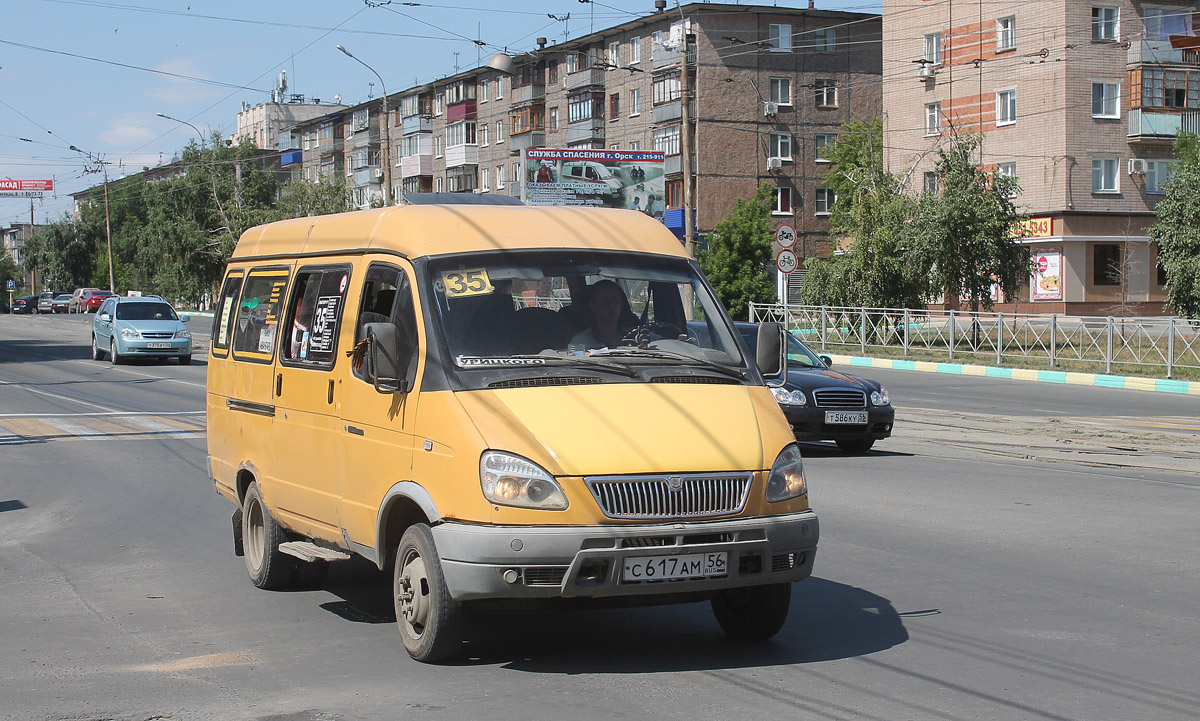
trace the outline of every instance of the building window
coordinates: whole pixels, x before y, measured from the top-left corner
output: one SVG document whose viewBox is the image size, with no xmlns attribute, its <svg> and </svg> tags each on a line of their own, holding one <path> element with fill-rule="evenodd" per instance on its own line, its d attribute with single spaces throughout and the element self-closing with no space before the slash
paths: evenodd
<svg viewBox="0 0 1200 721">
<path fill-rule="evenodd" d="M 837 136 L 834 134 L 825 134 L 819 133 L 815 135 L 815 161 L 819 163 L 826 163 L 831 161 L 832 153 Z"/>
<path fill-rule="evenodd" d="M 527 132 L 544 130 L 544 109 L 540 106 L 526 106 L 526 107 L 510 112 L 508 116 L 509 120 L 509 131 L 511 135 L 515 135 Z"/>
<path fill-rule="evenodd" d="M 505 179 L 504 168 L 502 165 L 495 168 L 496 186 L 497 190 L 501 190 L 505 188 Z"/>
<path fill-rule="evenodd" d="M 559 65 L 557 60 L 551 60 L 547 66 L 547 83 L 552 85 L 558 83 L 558 71 Z"/>
<path fill-rule="evenodd" d="M 681 78 L 679 72 L 675 72 L 664 75 L 656 76 L 652 82 L 652 101 L 655 106 L 677 100 L 681 97 Z"/>
<path fill-rule="evenodd" d="M 1121 265 L 1120 259 L 1121 253 L 1121 246 L 1116 244 L 1094 244 L 1093 249 L 1093 284 L 1097 286 L 1107 286 L 1120 285 Z"/>
<path fill-rule="evenodd" d="M 817 79 L 815 82 L 815 93 L 816 107 L 821 108 L 834 108 L 838 107 L 838 89 L 835 81 L 826 79 Z"/>
<path fill-rule="evenodd" d="M 927 60 L 933 65 L 940 65 L 942 62 L 942 37 L 940 32 L 928 34 L 924 35 L 924 48 L 923 59 Z"/>
<path fill-rule="evenodd" d="M 1147 169 L 1145 182 L 1146 186 L 1146 192 L 1153 194 L 1161 194 L 1165 193 L 1165 184 L 1170 180 L 1174 166 L 1174 162 L 1170 161 L 1147 161 Z"/>
<path fill-rule="evenodd" d="M 507 137 L 505 134 L 504 125 L 504 120 L 496 120 L 495 144 L 503 143 Z"/>
<path fill-rule="evenodd" d="M 792 160 L 791 149 L 791 134 L 770 133 L 770 147 L 769 156 L 788 160 Z"/>
<path fill-rule="evenodd" d="M 629 145 L 630 145 L 629 149 L 634 151 L 641 150 L 641 145 L 640 141 L 631 141 Z"/>
<path fill-rule="evenodd" d="M 549 112 L 550 118 L 550 130 L 559 130 L 559 109 L 556 107 L 552 107 Z"/>
<path fill-rule="evenodd" d="M 490 89 L 490 80 L 485 79 L 480 82 L 479 99 L 480 103 L 489 101 Z"/>
<path fill-rule="evenodd" d="M 1092 193 L 1115 193 L 1119 192 L 1118 180 L 1119 158 L 1097 158 L 1093 160 L 1092 177 Z"/>
<path fill-rule="evenodd" d="M 682 180 L 671 180 L 666 182 L 665 187 L 665 202 L 667 208 L 681 208 L 683 204 L 683 187 Z"/>
<path fill-rule="evenodd" d="M 1188 109 L 1200 109 L 1200 72 L 1181 70 L 1168 70 L 1161 68 L 1144 68 L 1141 72 L 1140 107 L 1162 107 Z M 1131 97 L 1131 106 L 1137 106 Z"/>
<path fill-rule="evenodd" d="M 632 37 L 629 41 L 630 57 L 629 64 L 636 64 L 641 62 L 641 37 Z"/>
<path fill-rule="evenodd" d="M 436 192 L 444 192 L 444 182 L 442 177 L 438 177 L 435 184 L 436 186 Z"/>
<path fill-rule="evenodd" d="M 776 188 L 774 214 L 791 214 L 792 210 L 792 188 L 781 186 Z"/>
<path fill-rule="evenodd" d="M 613 42 L 609 44 L 607 60 L 608 63 L 615 66 L 620 67 L 620 43 L 619 42 Z"/>
<path fill-rule="evenodd" d="M 925 105 L 925 136 L 940 135 L 941 131 L 940 116 L 941 118 L 941 108 L 940 103 L 931 103 Z"/>
<path fill-rule="evenodd" d="M 792 46 L 792 33 L 790 24 L 769 24 L 769 49 L 773 52 L 791 52 Z"/>
<path fill-rule="evenodd" d="M 568 53 L 566 56 L 566 73 L 569 75 L 577 71 L 580 65 L 580 56 L 576 53 Z"/>
<path fill-rule="evenodd" d="M 1151 8 L 1143 5 L 1141 9 L 1146 32 L 1146 39 L 1153 41 L 1167 40 L 1172 35 L 1182 35 L 1193 36 L 1200 28 L 1196 25 L 1200 18 L 1194 18 L 1189 8 L 1169 7 Z"/>
<path fill-rule="evenodd" d="M 480 191 L 486 192 L 490 190 L 490 182 L 489 178 L 490 174 L 487 168 L 480 169 Z"/>
<path fill-rule="evenodd" d="M 595 118 L 603 119 L 603 93 L 588 93 L 568 96 L 568 123 L 575 123 Z"/>
<path fill-rule="evenodd" d="M 630 116 L 632 117 L 640 115 L 640 89 L 633 89 L 629 91 L 629 104 Z"/>
<path fill-rule="evenodd" d="M 439 135 L 434 137 L 434 155 L 439 158 L 444 155 L 444 149 L 445 145 L 443 136 Z"/>
<path fill-rule="evenodd" d="M 520 182 L 521 162 L 516 162 L 511 165 L 512 174 L 511 175 L 511 181 L 515 184 Z"/>
<path fill-rule="evenodd" d="M 439 116 L 444 113 L 445 105 L 445 93 L 436 93 L 434 100 L 434 115 Z"/>
<path fill-rule="evenodd" d="M 769 94 L 770 102 L 789 106 L 792 104 L 791 83 L 790 78 L 772 77 L 769 80 Z"/>
<path fill-rule="evenodd" d="M 502 76 L 495 78 L 495 99 L 500 100 L 504 98 L 504 90 L 505 78 Z"/>
<path fill-rule="evenodd" d="M 480 146 L 485 147 L 489 144 L 489 126 L 485 123 L 478 126 L 478 141 Z"/>
<path fill-rule="evenodd" d="M 830 188 L 818 187 L 816 190 L 814 209 L 814 214 L 818 216 L 829 215 L 835 202 L 835 194 Z"/>
<path fill-rule="evenodd" d="M 1119 7 L 1091 7 L 1092 24 L 1092 41 L 1115 41 L 1119 35 Z"/>
<path fill-rule="evenodd" d="M 997 93 L 996 98 L 996 122 L 998 126 L 1015 124 L 1016 120 L 1016 90 L 1005 90 Z"/>
<path fill-rule="evenodd" d="M 465 145 L 476 145 L 476 123 L 471 120 L 452 124 L 446 126 L 446 147 L 457 147 Z"/>
<path fill-rule="evenodd" d="M 1118 101 L 1120 93 L 1120 85 L 1116 83 L 1110 83 L 1092 82 L 1092 116 L 1098 118 L 1119 118 Z"/>
<path fill-rule="evenodd" d="M 1013 180 L 1012 186 L 1005 195 L 1006 198 L 1016 198 L 1016 180 L 1017 174 L 1015 162 L 1005 162 L 997 164 L 995 172 L 997 177 L 1009 178 Z"/>
<path fill-rule="evenodd" d="M 1001 18 L 996 21 L 996 51 L 1000 52 L 1014 50 L 1016 46 L 1015 37 L 1015 16 Z"/>
<path fill-rule="evenodd" d="M 674 125 L 669 127 L 656 129 L 652 131 L 653 150 L 662 152 L 666 155 L 678 155 L 680 152 L 680 125 Z"/>
<path fill-rule="evenodd" d="M 836 28 L 832 27 L 820 28 L 814 31 L 814 49 L 817 51 L 834 51 L 836 44 Z"/>
<path fill-rule="evenodd" d="M 930 194 L 936 196 L 940 196 L 940 183 L 936 172 L 930 171 L 925 171 L 923 175 L 923 193 Z"/>
<path fill-rule="evenodd" d="M 616 93 L 609 94 L 609 119 L 614 121 L 619 118 L 620 110 L 620 92 Z"/>
</svg>

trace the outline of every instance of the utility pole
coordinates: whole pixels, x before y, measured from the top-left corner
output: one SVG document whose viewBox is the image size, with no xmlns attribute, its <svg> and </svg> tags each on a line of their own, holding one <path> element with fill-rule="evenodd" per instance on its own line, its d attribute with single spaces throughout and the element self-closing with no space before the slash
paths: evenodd
<svg viewBox="0 0 1200 721">
<path fill-rule="evenodd" d="M 390 117 L 388 105 L 388 94 L 382 77 L 374 68 L 355 56 L 343 46 L 338 44 L 337 49 L 375 74 L 381 85 L 382 90 L 383 130 L 383 145 L 382 154 L 384 190 L 383 195 L 385 207 L 392 205 L 391 199 L 392 193 L 390 150 Z M 402 189 L 399 201 L 403 202 L 403 193 Z"/>
<path fill-rule="evenodd" d="M 684 33 L 683 54 L 681 65 L 681 114 L 682 118 L 681 139 L 681 156 L 683 179 L 682 195 L 685 233 L 684 238 L 685 248 L 690 256 L 695 257 L 695 244 L 692 189 L 692 142 L 690 105 L 692 96 L 689 69 L 691 45 L 695 38 L 694 34 L 687 32 L 685 27 Z"/>
<path fill-rule="evenodd" d="M 108 190 L 109 180 L 107 172 L 107 162 L 98 156 L 94 156 L 90 153 L 84 151 L 71 144 L 69 149 L 87 157 L 90 161 L 99 166 L 104 176 L 103 194 L 105 206 L 106 238 L 110 291 L 115 293 L 115 289 L 111 237 L 109 198 Z M 85 173 L 99 172 L 93 167 L 85 167 Z M 32 207 L 31 209 L 31 221 L 32 219 Z"/>
</svg>

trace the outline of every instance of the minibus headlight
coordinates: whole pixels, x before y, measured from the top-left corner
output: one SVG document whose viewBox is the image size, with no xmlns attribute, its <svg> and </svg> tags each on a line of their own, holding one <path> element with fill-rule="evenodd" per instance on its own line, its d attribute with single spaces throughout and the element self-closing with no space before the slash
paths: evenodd
<svg viewBox="0 0 1200 721">
<path fill-rule="evenodd" d="M 487 451 L 482 455 L 480 463 L 480 477 L 483 493 L 490 502 L 500 505 L 548 510 L 565 510 L 569 505 L 562 489 L 549 473 L 533 462 L 512 454 L 496 451 Z"/>
<path fill-rule="evenodd" d="M 783 449 L 778 456 L 773 465 L 767 480 L 765 498 L 769 502 L 783 501 L 804 495 L 807 491 L 801 455 L 797 445 L 791 444 Z"/>
</svg>

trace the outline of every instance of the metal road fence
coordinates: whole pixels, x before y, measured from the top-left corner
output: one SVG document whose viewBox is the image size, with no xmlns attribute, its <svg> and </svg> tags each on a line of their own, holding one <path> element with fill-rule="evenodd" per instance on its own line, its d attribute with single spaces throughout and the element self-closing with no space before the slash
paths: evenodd
<svg viewBox="0 0 1200 721">
<path fill-rule="evenodd" d="M 761 304 L 750 304 L 751 322 L 775 321 L 782 324 L 812 347 L 827 351 L 857 352 L 865 357 L 870 349 L 887 349 L 888 355 L 900 352 L 906 357 L 916 352 L 924 356 L 931 353 L 959 361 L 1004 363 L 1005 357 L 1044 360 L 1051 368 L 1066 362 L 1103 363 L 1106 373 L 1112 374 L 1115 366 L 1139 366 L 1173 379 L 1178 369 L 1200 369 L 1200 319 L 1125 317 L 1098 317 L 883 308 L 862 308 Z"/>
</svg>

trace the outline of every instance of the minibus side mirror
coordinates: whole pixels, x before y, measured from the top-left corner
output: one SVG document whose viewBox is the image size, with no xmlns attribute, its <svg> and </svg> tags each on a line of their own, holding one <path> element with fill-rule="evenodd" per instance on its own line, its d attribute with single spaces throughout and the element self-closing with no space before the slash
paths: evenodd
<svg viewBox="0 0 1200 721">
<path fill-rule="evenodd" d="M 401 369 L 407 367 L 407 363 L 403 363 L 399 332 L 393 323 L 369 323 L 364 326 L 364 336 L 368 339 L 366 377 L 378 392 L 383 393 L 408 392 L 408 379 L 399 377 Z"/>
<path fill-rule="evenodd" d="M 785 376 L 787 363 L 786 352 L 786 342 L 781 324 L 772 322 L 759 324 L 757 334 L 756 357 L 756 364 L 766 380 L 776 380 Z"/>
</svg>

